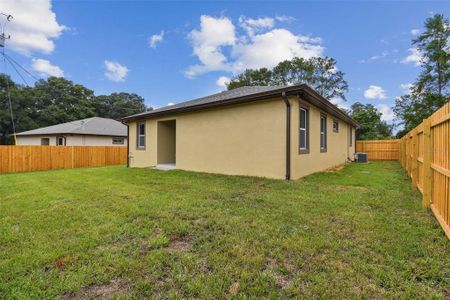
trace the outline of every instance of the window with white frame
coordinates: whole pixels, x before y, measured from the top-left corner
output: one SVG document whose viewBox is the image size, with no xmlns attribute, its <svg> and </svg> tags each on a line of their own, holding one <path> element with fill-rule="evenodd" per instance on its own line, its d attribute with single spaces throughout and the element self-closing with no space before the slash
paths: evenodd
<svg viewBox="0 0 450 300">
<path fill-rule="evenodd" d="M 327 150 L 327 118 L 325 115 L 321 115 L 320 118 L 320 149 L 323 153 L 324 152 Z"/>
<path fill-rule="evenodd" d="M 145 149 L 145 141 L 146 133 L 145 122 L 142 122 L 137 124 L 137 148 L 140 149 Z"/>
<path fill-rule="evenodd" d="M 305 107 L 300 107 L 299 118 L 299 150 L 304 153 L 308 152 L 309 148 L 309 110 Z"/>
<path fill-rule="evenodd" d="M 66 144 L 66 138 L 62 136 L 58 136 L 56 140 L 56 145 L 59 146 L 65 146 Z"/>
</svg>

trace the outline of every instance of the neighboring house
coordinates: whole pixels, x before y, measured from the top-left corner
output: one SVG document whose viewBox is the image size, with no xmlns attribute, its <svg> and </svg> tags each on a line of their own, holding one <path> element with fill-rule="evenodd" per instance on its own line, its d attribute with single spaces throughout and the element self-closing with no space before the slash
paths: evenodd
<svg viewBox="0 0 450 300">
<path fill-rule="evenodd" d="M 145 167 L 156 166 L 214 173 L 257 176 L 275 178 L 296 179 L 309 174 L 343 164 L 353 159 L 355 148 L 355 129 L 359 126 L 357 122 L 306 85 L 298 85 L 286 87 L 267 87 L 257 86 L 240 88 L 127 117 L 122 120 L 129 124 L 129 167 Z"/>
<path fill-rule="evenodd" d="M 23 132 L 17 134 L 17 145 L 34 145 L 67 146 L 127 146 L 127 126 L 115 120 L 97 117 L 64 123 Z"/>
</svg>

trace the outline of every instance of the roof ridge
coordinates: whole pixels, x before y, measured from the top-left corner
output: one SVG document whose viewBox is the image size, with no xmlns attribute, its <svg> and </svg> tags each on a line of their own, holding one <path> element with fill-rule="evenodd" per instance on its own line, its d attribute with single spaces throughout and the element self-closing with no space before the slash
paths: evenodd
<svg viewBox="0 0 450 300">
<path fill-rule="evenodd" d="M 51 134 L 88 134 L 111 135 L 118 135 L 122 136 L 122 131 L 124 131 L 123 134 L 126 135 L 126 126 L 120 122 L 116 120 L 107 118 L 99 118 L 91 117 L 93 118 L 88 118 L 77 120 L 67 122 L 43 127 L 37 128 L 22 132 L 18 133 L 18 135 L 28 135 Z M 124 128 L 120 127 L 124 126 Z"/>
</svg>

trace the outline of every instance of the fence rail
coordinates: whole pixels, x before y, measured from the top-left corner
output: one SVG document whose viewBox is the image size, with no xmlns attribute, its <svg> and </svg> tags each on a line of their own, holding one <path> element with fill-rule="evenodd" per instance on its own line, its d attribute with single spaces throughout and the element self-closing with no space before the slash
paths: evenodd
<svg viewBox="0 0 450 300">
<path fill-rule="evenodd" d="M 449 239 L 450 239 L 450 157 L 449 153 L 450 141 L 450 102 L 449 102 L 411 131 L 400 140 L 400 162 L 405 169 L 412 180 L 412 187 L 420 190 L 423 196 L 423 207 L 430 207 Z"/>
<path fill-rule="evenodd" d="M 365 140 L 363 141 L 356 141 L 356 152 L 364 152 L 368 153 L 368 160 L 399 160 L 399 140 Z"/>
<path fill-rule="evenodd" d="M 85 167 L 95 167 L 111 165 L 119 165 L 126 164 L 127 158 L 127 147 L 115 146 L 0 146 L 0 173 L 24 172 L 45 170 L 78 168 Z"/>
</svg>

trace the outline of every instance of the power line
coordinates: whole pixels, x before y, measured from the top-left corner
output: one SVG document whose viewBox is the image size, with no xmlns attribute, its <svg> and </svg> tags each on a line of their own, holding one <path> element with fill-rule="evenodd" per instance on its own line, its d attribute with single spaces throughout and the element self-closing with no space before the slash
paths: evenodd
<svg viewBox="0 0 450 300">
<path fill-rule="evenodd" d="M 21 65 L 10 56 L 5 53 L 3 48 L 3 52 L 0 52 L 7 61 L 12 65 L 14 69 L 17 73 L 22 79 L 29 88 L 30 86 L 16 67 L 15 65 L 16 65 L 22 70 L 28 74 L 31 77 L 37 81 L 41 80 L 42 78 L 37 77 Z M 61 95 L 65 92 L 58 89 L 50 85 L 49 85 L 50 90 L 56 93 Z M 78 124 L 71 121 L 66 122 L 71 124 L 78 125 Z"/>
<path fill-rule="evenodd" d="M 11 65 L 22 80 L 25 84 L 27 86 L 29 86 L 28 82 L 25 79 L 22 75 L 18 70 L 16 67 L 9 59 L 4 53 L 1 53 L 5 56 L 3 57 L 6 58 Z"/>
<path fill-rule="evenodd" d="M 38 81 L 42 78 L 39 78 L 33 74 L 21 65 L 10 56 L 5 53 L 2 54 L 5 56 L 11 63 L 11 61 L 17 65 L 18 66 L 31 77 L 37 81 Z"/>
</svg>

